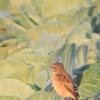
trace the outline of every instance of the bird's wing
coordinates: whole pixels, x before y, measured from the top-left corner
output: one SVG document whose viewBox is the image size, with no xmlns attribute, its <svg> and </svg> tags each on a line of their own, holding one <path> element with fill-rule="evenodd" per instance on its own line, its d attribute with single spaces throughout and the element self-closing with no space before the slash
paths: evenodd
<svg viewBox="0 0 100 100">
<path fill-rule="evenodd" d="M 60 84 L 68 90 L 72 95 L 76 97 L 77 96 L 74 88 L 74 84 L 72 80 L 71 80 L 69 75 L 69 79 L 67 76 L 61 74 L 57 74 L 57 80 L 59 83 Z M 66 77 L 67 77 L 67 78 L 66 79 Z M 71 82 L 72 82 L 72 83 L 71 84 Z"/>
<path fill-rule="evenodd" d="M 56 74 L 58 78 L 59 81 L 67 83 L 73 86 L 74 86 L 74 83 L 72 77 L 68 74 L 63 75 L 65 74 Z"/>
</svg>

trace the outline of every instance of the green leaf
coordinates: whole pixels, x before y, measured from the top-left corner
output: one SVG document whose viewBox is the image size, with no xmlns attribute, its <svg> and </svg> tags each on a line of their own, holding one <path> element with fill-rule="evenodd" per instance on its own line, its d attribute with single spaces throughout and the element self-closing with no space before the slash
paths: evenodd
<svg viewBox="0 0 100 100">
<path fill-rule="evenodd" d="M 26 47 L 26 43 L 24 42 L 18 43 L 17 39 L 7 39 L 9 40 L 5 40 L 0 43 L 0 51 L 1 51 L 0 55 L 0 59 L 5 58 L 6 58 L 11 55 L 20 51 L 24 48 Z M 12 35 L 12 37 L 13 37 L 13 36 Z"/>
<path fill-rule="evenodd" d="M 60 34 L 48 34 L 45 32 L 43 32 L 40 36 L 35 42 L 31 43 L 30 47 L 33 49 L 41 49 L 39 48 L 44 49 L 45 49 L 46 54 L 47 53 L 52 50 L 52 51 L 55 50 L 56 50 L 63 45 L 64 41 L 62 41 L 62 38 Z M 56 29 L 56 31 L 57 31 L 57 30 Z M 51 33 L 51 32 L 50 31 L 50 33 Z M 58 40 L 59 40 L 59 41 L 58 42 Z"/>
<path fill-rule="evenodd" d="M 42 71 L 37 75 L 35 81 L 34 79 L 34 84 L 35 84 L 40 87 L 42 88 L 47 80 L 48 78 L 48 76 L 46 75 L 48 75 L 46 71 L 44 71 L 46 70 Z"/>
<path fill-rule="evenodd" d="M 35 82 L 36 77 L 39 73 L 40 72 L 43 70 L 44 70 L 44 68 L 42 64 L 40 63 L 36 63 L 36 64 L 28 66 L 25 68 L 21 70 L 17 71 L 17 72 L 12 74 L 11 78 L 15 78 L 25 83 L 29 84 L 33 84 L 34 80 Z"/>
<path fill-rule="evenodd" d="M 93 7 L 80 7 L 72 17 L 69 21 L 68 24 L 72 26 L 76 26 L 75 27 L 79 24 L 85 21 L 85 20 L 88 21 L 86 20 L 89 16 L 88 15 L 89 10 Z M 91 10 L 91 12 L 92 12 L 92 11 Z"/>
<path fill-rule="evenodd" d="M 66 38 L 66 42 L 70 42 L 73 43 L 73 42 L 77 44 L 78 45 L 85 44 L 85 43 L 88 39 L 86 37 L 88 31 L 90 33 L 88 33 L 93 39 L 93 36 L 91 32 L 92 31 L 92 27 L 91 27 L 90 23 L 89 23 L 85 21 L 82 23 L 81 23 L 73 29 L 72 29 Z M 85 29 L 85 30 L 84 31 L 84 29 Z M 80 34 L 80 32 L 81 32 L 81 33 Z"/>
<path fill-rule="evenodd" d="M 0 11 L 2 11 L 3 9 L 3 11 L 7 10 L 10 6 L 10 0 L 6 0 L 6 2 L 5 2 L 2 0 L 0 0 Z"/>
<path fill-rule="evenodd" d="M 21 8 L 20 8 L 16 6 L 13 6 L 9 8 L 9 12 L 14 15 L 13 16 L 11 19 L 7 19 L 5 23 L 6 23 L 9 28 L 9 25 L 11 25 L 10 28 L 12 29 L 11 26 L 14 28 L 17 29 L 24 31 L 26 31 L 26 29 L 28 29 L 32 27 L 34 25 L 32 24 L 31 24 L 29 20 L 25 17 L 24 13 L 22 13 Z"/>
<path fill-rule="evenodd" d="M 41 33 L 52 34 L 54 34 L 56 38 L 56 33 L 57 34 L 60 34 L 63 38 L 64 39 L 65 39 L 67 34 L 69 33 L 72 28 L 73 27 L 69 27 L 67 24 L 67 26 L 63 24 L 47 23 L 45 24 L 44 24 L 35 28 L 32 29 L 28 31 L 28 37 L 33 41 L 38 39 L 39 37 L 40 35 L 41 37 Z M 35 35 L 32 34 L 35 33 Z M 52 36 L 52 35 L 51 34 L 51 36 Z"/>
<path fill-rule="evenodd" d="M 37 91 L 41 90 L 41 88 L 35 84 L 28 84 L 33 90 Z"/>
<path fill-rule="evenodd" d="M 87 56 L 88 50 L 88 46 L 84 45 L 80 45 L 77 50 L 76 55 L 77 59 L 76 57 L 76 61 L 77 63 L 76 64 L 77 68 L 85 64 L 87 64 Z"/>
<path fill-rule="evenodd" d="M 100 4 L 100 0 L 96 0 L 94 3 L 95 7 L 96 6 L 94 10 L 94 15 L 97 14 L 99 14 L 100 13 L 99 8 L 100 10 L 99 2 Z"/>
<path fill-rule="evenodd" d="M 26 0 L 26 2 L 23 1 L 25 0 L 20 0 L 22 1 L 18 0 L 17 1 L 15 0 L 10 0 L 10 1 L 13 7 L 14 6 L 19 6 L 24 3 L 28 5 L 31 4 L 31 0 Z"/>
<path fill-rule="evenodd" d="M 45 84 L 43 88 L 42 89 L 43 91 L 50 92 L 54 90 L 53 86 L 52 85 L 52 80 L 50 78 Z"/>
<path fill-rule="evenodd" d="M 100 98 L 100 92 L 98 93 L 97 93 L 85 99 L 88 100 L 99 100 Z"/>
<path fill-rule="evenodd" d="M 37 16 L 34 12 L 33 14 L 34 7 L 30 5 L 31 6 L 27 6 L 24 4 L 22 5 L 21 6 L 21 10 L 24 15 L 27 19 L 28 23 L 32 26 L 39 25 L 43 23 L 42 22 L 39 17 L 40 16 Z M 33 24 L 34 24 L 35 25 L 33 25 Z"/>
<path fill-rule="evenodd" d="M 5 96 L 14 96 L 22 99 L 22 100 L 28 97 L 28 96 L 33 94 L 34 92 L 34 90 L 33 90 L 27 85 L 23 83 L 18 80 L 14 79 L 3 79 L 1 80 L 0 81 L 0 95 Z"/>
<path fill-rule="evenodd" d="M 66 12 L 67 13 L 54 15 L 53 16 L 45 19 L 44 22 L 45 23 L 51 22 L 56 23 L 61 23 L 59 24 L 64 23 L 69 23 L 69 22 L 72 18 L 75 13 L 77 12 L 77 8 L 73 8 L 75 9 L 71 9 Z"/>
<path fill-rule="evenodd" d="M 1 62 L 0 60 L 0 74 L 1 72 L 0 76 L 0 80 L 3 78 L 11 77 L 13 74 L 17 72 L 26 68 L 27 68 L 27 64 L 26 66 L 25 64 L 21 62 L 17 62 L 11 61 L 2 60 Z"/>
<path fill-rule="evenodd" d="M 77 80 L 78 78 L 77 82 L 79 82 L 79 78 L 80 80 L 79 89 L 80 99 L 82 99 L 86 97 L 89 97 L 95 93 L 96 93 L 100 92 L 100 75 L 99 77 L 100 73 L 100 63 L 96 63 L 98 64 L 89 65 L 85 65 L 79 69 L 76 69 L 78 70 L 74 73 L 78 76 Z"/>
<path fill-rule="evenodd" d="M 64 100 L 64 99 L 54 93 L 41 91 L 39 92 L 37 92 L 25 100 Z"/>
<path fill-rule="evenodd" d="M 69 72 L 72 76 L 76 68 L 78 68 L 83 65 L 86 64 L 87 64 L 87 55 L 88 49 L 86 45 L 76 46 L 76 44 L 74 43 L 68 43 L 64 44 L 61 48 L 54 52 L 55 56 L 56 54 L 56 58 L 55 62 L 57 60 L 58 62 L 60 57 L 60 63 L 61 61 L 64 65 L 64 66 L 68 72 Z"/>
<path fill-rule="evenodd" d="M 20 100 L 20 98 L 15 96 L 1 96 L 0 94 L 0 100 Z"/>
<path fill-rule="evenodd" d="M 57 50 L 56 55 L 58 55 L 58 58 L 60 56 L 62 60 L 63 58 L 62 62 L 64 65 L 67 71 L 72 75 L 75 68 L 75 60 L 76 54 L 75 56 L 76 52 L 76 48 L 77 48 L 75 44 L 74 43 L 72 44 L 68 43 L 64 45 L 63 44 L 62 48 Z"/>
<path fill-rule="evenodd" d="M 33 4 L 36 8 L 37 12 L 42 16 L 48 18 L 46 17 L 50 17 L 54 15 L 61 14 L 65 13 L 66 11 L 72 9 L 73 8 L 77 8 L 84 4 L 85 3 L 87 3 L 83 0 L 80 0 L 82 1 L 78 0 L 77 2 L 74 0 L 73 1 L 67 0 L 62 0 L 64 1 L 60 0 L 54 0 L 56 1 L 50 0 L 47 1 L 43 0 L 44 1 L 38 0 L 34 0 L 33 3 Z M 56 4 L 57 2 L 57 6 Z"/>
</svg>

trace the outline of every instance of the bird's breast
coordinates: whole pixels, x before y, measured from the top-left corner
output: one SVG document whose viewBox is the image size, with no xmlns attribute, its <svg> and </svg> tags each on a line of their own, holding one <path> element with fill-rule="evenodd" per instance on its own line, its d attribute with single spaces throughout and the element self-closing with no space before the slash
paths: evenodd
<svg viewBox="0 0 100 100">
<path fill-rule="evenodd" d="M 52 83 L 54 88 L 59 95 L 65 97 L 70 97 L 70 92 L 63 86 L 64 85 L 60 83 L 56 78 L 57 77 L 53 77 L 52 79 Z"/>
</svg>

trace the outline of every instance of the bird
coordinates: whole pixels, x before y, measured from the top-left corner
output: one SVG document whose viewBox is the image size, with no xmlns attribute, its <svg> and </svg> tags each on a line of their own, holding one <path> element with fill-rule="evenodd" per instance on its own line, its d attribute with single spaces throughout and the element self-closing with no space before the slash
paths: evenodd
<svg viewBox="0 0 100 100">
<path fill-rule="evenodd" d="M 62 63 L 58 62 L 54 62 L 56 63 L 53 63 L 51 67 L 53 72 L 52 79 L 52 83 L 55 90 L 59 95 L 65 98 L 70 98 L 74 100 L 78 100 L 79 96 L 78 89 L 74 82 L 72 78 L 65 69 Z"/>
</svg>

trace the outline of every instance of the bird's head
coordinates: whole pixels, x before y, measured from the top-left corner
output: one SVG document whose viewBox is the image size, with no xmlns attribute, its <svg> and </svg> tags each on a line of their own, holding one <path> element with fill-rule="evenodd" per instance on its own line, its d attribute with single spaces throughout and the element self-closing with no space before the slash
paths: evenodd
<svg viewBox="0 0 100 100">
<path fill-rule="evenodd" d="M 58 62 L 57 62 L 53 64 L 52 63 L 51 69 L 52 67 L 53 72 L 62 72 L 64 69 L 64 67 L 62 63 Z"/>
</svg>

